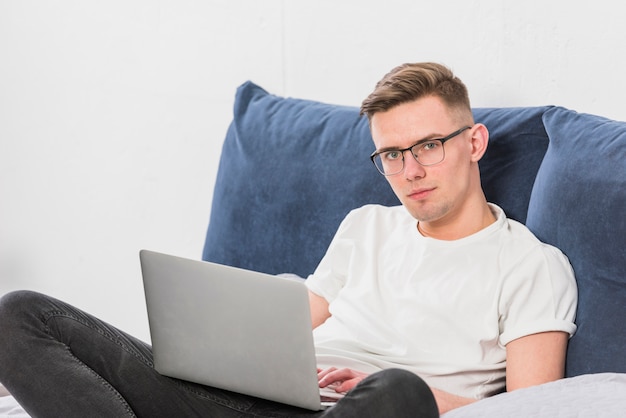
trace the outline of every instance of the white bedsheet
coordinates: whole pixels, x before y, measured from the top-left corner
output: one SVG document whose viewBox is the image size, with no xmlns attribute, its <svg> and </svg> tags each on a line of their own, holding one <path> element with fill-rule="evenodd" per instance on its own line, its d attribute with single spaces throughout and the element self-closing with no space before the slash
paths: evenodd
<svg viewBox="0 0 626 418">
<path fill-rule="evenodd" d="M 442 418 L 498 417 L 517 418 L 614 418 L 626 416 L 626 374 L 610 373 L 602 373 L 578 376 L 494 396 L 444 414 Z"/>
<path fill-rule="evenodd" d="M 8 396 L 0 396 L 0 418 L 29 418 L 29 416 L 17 402 L 12 396 L 6 395 Z"/>
</svg>

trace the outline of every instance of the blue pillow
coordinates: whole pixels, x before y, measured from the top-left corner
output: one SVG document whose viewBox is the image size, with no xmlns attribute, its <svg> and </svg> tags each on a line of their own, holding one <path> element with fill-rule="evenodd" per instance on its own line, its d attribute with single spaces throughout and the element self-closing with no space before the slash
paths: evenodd
<svg viewBox="0 0 626 418">
<path fill-rule="evenodd" d="M 228 131 L 222 151 L 203 256 L 206 260 L 273 274 L 290 272 L 305 277 L 312 273 L 324 254 L 340 223 L 350 210 L 368 203 L 395 205 L 400 204 L 383 176 L 378 173 L 368 157 L 374 150 L 367 119 L 359 116 L 358 108 L 331 105 L 312 101 L 274 96 L 252 82 L 246 82 L 237 90 L 234 108 L 234 119 Z"/>
<path fill-rule="evenodd" d="M 533 185 L 533 181 L 540 166 L 548 145 L 548 137 L 543 125 L 542 116 L 549 106 L 539 107 L 505 108 L 480 108 L 474 109 L 474 115 L 475 121 L 485 124 L 490 133 L 489 145 L 485 154 L 479 163 L 481 175 L 481 181 L 487 200 L 497 204 L 504 210 L 507 216 L 525 224 L 527 211 Z"/>
<path fill-rule="evenodd" d="M 568 345 L 567 376 L 603 372 L 626 372 L 626 327 L 623 322 L 626 317 L 626 124 L 597 116 L 582 114 L 563 108 L 555 108 L 546 112 L 543 118 L 550 141 L 544 160 L 537 175 L 530 202 L 527 223 L 530 229 L 543 241 L 558 247 L 568 256 L 576 274 L 579 290 L 579 302 L 576 322 L 579 329 Z"/>
</svg>

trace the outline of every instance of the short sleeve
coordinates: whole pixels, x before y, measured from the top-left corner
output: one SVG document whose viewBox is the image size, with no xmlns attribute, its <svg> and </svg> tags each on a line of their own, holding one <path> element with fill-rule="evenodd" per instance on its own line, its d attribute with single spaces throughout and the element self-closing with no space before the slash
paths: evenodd
<svg viewBox="0 0 626 418">
<path fill-rule="evenodd" d="M 561 251 L 554 247 L 541 243 L 530 250 L 506 277 L 503 283 L 501 297 L 499 304 L 500 316 L 500 344 L 504 346 L 515 339 L 525 336 L 542 332 L 557 331 L 567 332 L 571 336 L 577 331 L 574 323 L 577 305 L 577 289 L 573 271 L 568 259 Z"/>
</svg>

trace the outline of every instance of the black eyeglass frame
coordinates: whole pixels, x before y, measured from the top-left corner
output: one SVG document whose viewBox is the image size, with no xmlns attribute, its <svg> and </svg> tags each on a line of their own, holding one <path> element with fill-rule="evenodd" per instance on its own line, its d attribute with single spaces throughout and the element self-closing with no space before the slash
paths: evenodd
<svg viewBox="0 0 626 418">
<path fill-rule="evenodd" d="M 380 151 L 376 151 L 370 155 L 370 159 L 376 168 L 382 175 L 386 176 L 390 176 L 395 175 L 400 173 L 404 170 L 405 166 L 404 161 L 404 155 L 406 151 L 411 151 L 411 154 L 418 163 L 423 166 L 432 166 L 441 163 L 445 158 L 445 148 L 443 148 L 443 144 L 449 140 L 459 135 L 466 130 L 471 128 L 471 126 L 465 126 L 447 136 L 443 138 L 437 138 L 421 140 L 417 142 L 411 146 L 403 149 L 387 149 Z M 418 160 L 414 153 L 411 150 L 415 147 L 421 144 L 434 141 L 440 141 L 442 145 L 443 154 L 443 158 L 439 161 L 435 163 L 428 164 L 424 164 Z M 400 152 L 402 156 L 402 168 L 397 172 L 389 174 L 384 173 L 378 166 L 375 161 L 375 158 L 379 155 L 391 151 Z"/>
</svg>

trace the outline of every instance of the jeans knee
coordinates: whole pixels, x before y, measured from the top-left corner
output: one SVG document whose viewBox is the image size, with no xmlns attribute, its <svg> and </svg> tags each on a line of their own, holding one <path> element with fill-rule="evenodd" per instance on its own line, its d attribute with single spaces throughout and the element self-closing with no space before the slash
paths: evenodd
<svg viewBox="0 0 626 418">
<path fill-rule="evenodd" d="M 428 385 L 419 376 L 412 372 L 401 369 L 391 368 L 393 369 L 386 369 L 378 373 L 377 373 L 382 385 L 393 387 L 412 387 L 430 391 Z"/>
<path fill-rule="evenodd" d="M 28 329 L 32 323 L 29 319 L 28 311 L 33 298 L 37 293 L 26 291 L 15 291 L 5 294 L 0 300 L 0 378 L 5 370 L 11 369 L 16 363 L 16 359 L 23 355 L 28 348 L 27 340 L 24 337 L 24 329 Z"/>
<path fill-rule="evenodd" d="M 25 290 L 20 290 L 7 293 L 0 298 L 0 321 L 13 317 L 22 313 L 32 306 L 37 304 L 36 300 L 39 300 L 43 295 L 36 292 Z"/>
<path fill-rule="evenodd" d="M 26 327 L 32 323 L 31 319 L 36 318 L 36 313 L 46 297 L 43 295 L 32 291 L 21 290 L 8 293 L 0 297 L 0 335 L 3 335 L 0 339 L 2 345 L 14 343 L 17 331 Z"/>
<path fill-rule="evenodd" d="M 394 402 L 399 405 L 405 405 L 406 409 L 420 412 L 414 416 L 427 417 L 432 417 L 439 416 L 437 404 L 434 395 L 426 382 L 420 377 L 414 373 L 403 369 L 387 369 L 380 372 L 375 375 L 379 380 L 379 384 L 383 391 L 388 393 L 392 393 L 395 398 Z"/>
<path fill-rule="evenodd" d="M 414 373 L 401 369 L 386 369 L 370 375 L 356 386 L 353 390 L 324 416 L 335 417 L 351 416 L 378 417 L 388 416 L 399 417 L 411 417 L 430 418 L 439 417 L 438 407 L 432 392 L 426 383 Z"/>
</svg>

